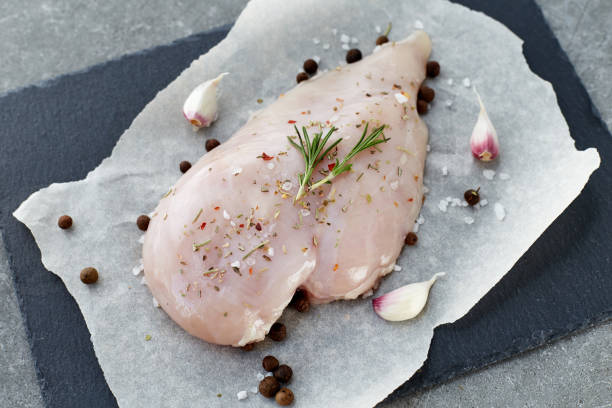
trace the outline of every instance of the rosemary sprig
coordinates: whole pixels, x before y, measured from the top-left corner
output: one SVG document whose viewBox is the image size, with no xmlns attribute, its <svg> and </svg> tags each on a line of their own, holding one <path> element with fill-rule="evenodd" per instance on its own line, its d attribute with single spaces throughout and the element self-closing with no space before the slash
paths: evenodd
<svg viewBox="0 0 612 408">
<path fill-rule="evenodd" d="M 311 140 L 307 132 L 306 127 L 302 127 L 303 138 L 296 125 L 294 127 L 298 136 L 300 144 L 295 143 L 290 137 L 287 137 L 289 141 L 297 150 L 301 152 L 305 162 L 305 171 L 298 176 L 300 186 L 297 194 L 294 199 L 294 203 L 306 194 L 306 185 L 310 184 L 310 180 L 313 171 L 317 165 L 342 139 L 340 138 L 333 143 L 325 150 L 323 150 L 332 134 L 338 129 L 333 126 L 323 138 L 323 132 L 316 133 Z"/>
<path fill-rule="evenodd" d="M 317 182 L 310 187 L 311 191 L 329 182 L 338 175 L 351 170 L 352 164 L 348 162 L 355 156 L 361 152 L 377 145 L 378 144 L 387 142 L 391 138 L 385 138 L 383 132 L 385 125 L 380 126 L 374 130 L 368 135 L 368 125 L 367 123 L 361 137 L 357 143 L 345 157 L 339 162 L 337 158 L 335 165 L 326 177 Z"/>
</svg>

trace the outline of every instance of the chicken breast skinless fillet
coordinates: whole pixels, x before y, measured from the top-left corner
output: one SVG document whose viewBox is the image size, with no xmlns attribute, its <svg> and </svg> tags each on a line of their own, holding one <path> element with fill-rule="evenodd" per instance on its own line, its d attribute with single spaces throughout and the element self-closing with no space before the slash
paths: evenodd
<svg viewBox="0 0 612 408">
<path fill-rule="evenodd" d="M 405 235 L 411 231 L 422 204 L 422 182 L 427 140 L 427 128 L 416 112 L 417 92 L 425 76 L 425 66 L 431 51 L 431 41 L 426 33 L 419 30 L 403 41 L 383 45 L 379 51 L 357 62 L 304 81 L 252 118 L 229 140 L 204 156 L 181 178 L 157 206 L 146 233 L 143 252 L 146 281 L 155 298 L 172 319 L 191 334 L 211 343 L 239 346 L 264 339 L 272 324 L 278 319 L 298 288 L 306 289 L 312 303 L 324 303 L 339 299 L 354 299 L 375 287 L 382 276 L 390 272 L 402 248 Z M 322 129 L 325 134 L 332 125 L 338 128 L 328 143 L 343 137 L 336 155 L 341 160 L 358 141 L 367 122 L 370 130 L 384 124 L 387 141 L 352 158 L 353 170 L 337 176 L 332 183 L 309 193 L 302 201 L 293 202 L 298 189 L 298 175 L 304 171 L 304 161 L 300 152 L 288 143 L 287 136 L 295 134 L 293 120 L 299 129 L 305 125 L 311 136 Z M 313 173 L 313 180 L 324 178 L 318 170 L 326 170 L 333 161 L 325 158 Z"/>
</svg>

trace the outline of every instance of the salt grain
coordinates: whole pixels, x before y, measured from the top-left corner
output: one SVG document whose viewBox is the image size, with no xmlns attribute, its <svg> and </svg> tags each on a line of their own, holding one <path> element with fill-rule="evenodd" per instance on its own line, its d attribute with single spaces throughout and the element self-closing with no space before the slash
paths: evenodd
<svg viewBox="0 0 612 408">
<path fill-rule="evenodd" d="M 238 260 L 234 261 L 229 265 L 233 268 L 239 268 L 240 266 L 240 261 Z"/>
<path fill-rule="evenodd" d="M 465 87 L 468 88 L 471 86 L 471 82 L 469 78 L 465 77 L 467 78 L 464 78 L 462 82 Z"/>
<path fill-rule="evenodd" d="M 318 45 L 320 42 L 321 41 L 317 38 L 313 38 L 312 40 L 315 45 Z"/>
<path fill-rule="evenodd" d="M 342 34 L 340 38 L 340 41 L 343 43 L 348 43 L 350 41 L 350 37 L 348 35 L 344 34 Z"/>
<path fill-rule="evenodd" d="M 499 178 L 502 180 L 506 180 L 510 179 L 510 175 L 506 173 L 503 172 L 499 174 Z"/>
<path fill-rule="evenodd" d="M 317 64 L 319 64 L 321 59 L 319 56 L 314 56 L 313 59 Z"/>
<path fill-rule="evenodd" d="M 483 176 L 488 180 L 493 180 L 494 177 L 496 173 L 494 170 L 486 169 L 484 170 L 483 171 Z"/>
<path fill-rule="evenodd" d="M 430 189 L 427 186 L 423 185 L 423 193 L 425 194 L 429 193 Z"/>
<path fill-rule="evenodd" d="M 470 217 L 471 216 L 468 216 L 464 217 L 464 222 L 469 225 L 474 223 L 474 218 Z"/>
<path fill-rule="evenodd" d="M 394 264 L 393 269 L 393 271 L 401 271 L 402 269 L 402 267 L 396 264 Z"/>
<path fill-rule="evenodd" d="M 328 43 L 324 43 L 326 44 L 323 44 L 322 48 L 325 50 L 329 50 L 330 48 L 330 44 Z"/>
<path fill-rule="evenodd" d="M 274 249 L 275 248 L 271 247 L 269 249 L 268 247 L 267 253 L 270 257 L 274 256 Z"/>
<path fill-rule="evenodd" d="M 145 237 L 144 233 L 138 240 L 138 243 L 143 244 L 144 244 Z"/>
<path fill-rule="evenodd" d="M 381 33 L 382 31 L 381 27 L 377 25 L 376 24 L 375 29 L 376 33 Z"/>
<path fill-rule="evenodd" d="M 495 214 L 498 220 L 503 221 L 506 215 L 506 213 L 504 207 L 499 203 L 495 203 L 494 208 Z"/>
<path fill-rule="evenodd" d="M 447 166 L 443 166 L 442 169 L 442 174 L 443 176 L 447 176 L 448 174 L 448 170 Z"/>
<path fill-rule="evenodd" d="M 233 170 L 232 168 L 232 173 L 235 177 L 236 176 L 242 172 L 242 168 L 235 168 Z"/>
<path fill-rule="evenodd" d="M 154 298 L 152 298 L 154 307 L 159 308 L 160 306 L 160 305 L 156 298 L 152 297 Z"/>
<path fill-rule="evenodd" d="M 293 185 L 291 181 L 287 181 L 282 184 L 282 190 L 286 191 L 290 191 L 293 187 Z"/>
<path fill-rule="evenodd" d="M 445 101 L 445 105 L 448 109 L 449 108 L 453 105 L 453 101 L 449 99 Z"/>
<path fill-rule="evenodd" d="M 348 44 L 344 43 L 343 45 L 342 43 L 342 49 L 345 50 L 349 50 L 350 48 Z"/>
<path fill-rule="evenodd" d="M 428 143 L 426 146 L 426 151 L 429 152 L 431 151 L 431 147 Z"/>
<path fill-rule="evenodd" d="M 230 217 L 229 213 L 225 210 L 223 210 L 223 218 L 227 220 L 231 219 L 230 218 Z"/>
<path fill-rule="evenodd" d="M 142 272 L 144 268 L 141 260 L 141 263 L 133 268 L 132 270 L 132 274 L 135 276 L 137 276 Z"/>
<path fill-rule="evenodd" d="M 447 212 L 448 204 L 449 203 L 445 200 L 440 200 L 438 207 L 441 212 Z"/>
<path fill-rule="evenodd" d="M 415 222 L 413 228 L 413 232 L 416 233 L 419 231 L 419 224 Z"/>
<path fill-rule="evenodd" d="M 257 394 L 258 392 L 258 388 L 256 387 L 252 387 L 249 391 L 254 394 Z"/>
<path fill-rule="evenodd" d="M 417 220 L 417 223 L 420 225 L 424 224 L 425 220 L 423 216 L 419 216 Z"/>
<path fill-rule="evenodd" d="M 414 24 L 414 28 L 417 29 L 422 30 L 424 27 L 423 22 L 419 20 L 416 20 Z"/>
<path fill-rule="evenodd" d="M 310 215 L 311 213 L 308 209 L 304 209 L 304 208 L 300 210 L 301 215 L 304 217 L 306 217 Z"/>
<path fill-rule="evenodd" d="M 270 162 L 267 164 L 267 168 L 271 170 L 274 169 L 275 166 L 274 163 Z"/>
<path fill-rule="evenodd" d="M 379 52 L 378 51 L 382 48 L 380 47 L 382 46 L 378 45 L 373 49 L 373 53 Z"/>
<path fill-rule="evenodd" d="M 147 285 L 146 279 L 144 275 L 141 279 L 140 284 L 143 285 Z"/>
<path fill-rule="evenodd" d="M 488 200 L 486 199 L 481 199 L 479 203 L 481 207 L 485 207 L 488 203 Z"/>
<path fill-rule="evenodd" d="M 334 36 L 337 35 L 337 30 L 338 29 L 334 28 L 330 31 L 332 31 L 332 33 Z"/>
<path fill-rule="evenodd" d="M 395 180 L 391 182 L 390 185 L 391 190 L 395 191 L 395 189 L 396 191 L 399 185 L 399 181 Z"/>
<path fill-rule="evenodd" d="M 401 104 L 406 103 L 408 102 L 408 98 L 404 95 L 401 93 L 395 93 L 395 95 L 394 95 L 397 102 Z"/>
<path fill-rule="evenodd" d="M 264 379 L 265 378 L 264 374 L 260 373 L 257 373 L 257 380 L 260 381 Z"/>
<path fill-rule="evenodd" d="M 243 400 L 247 398 L 248 396 L 247 391 L 242 390 L 244 391 L 238 391 L 237 396 L 238 400 Z"/>
<path fill-rule="evenodd" d="M 356 37 L 352 37 L 351 39 L 351 43 L 355 44 L 359 43 L 359 41 Z"/>
<path fill-rule="evenodd" d="M 450 78 L 447 80 L 447 84 L 450 86 L 452 86 L 454 81 L 452 78 Z"/>
</svg>

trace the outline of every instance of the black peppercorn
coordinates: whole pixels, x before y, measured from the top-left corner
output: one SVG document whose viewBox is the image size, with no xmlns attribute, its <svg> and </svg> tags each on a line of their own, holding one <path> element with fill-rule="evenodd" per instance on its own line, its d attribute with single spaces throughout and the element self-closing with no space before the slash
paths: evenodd
<svg viewBox="0 0 612 408">
<path fill-rule="evenodd" d="M 283 387 L 276 394 L 275 399 L 278 404 L 278 405 L 285 406 L 291 405 L 294 399 L 294 395 L 292 391 L 290 389 Z"/>
<path fill-rule="evenodd" d="M 303 81 L 308 80 L 309 78 L 308 74 L 304 72 L 300 72 L 296 77 L 296 82 L 299 83 Z"/>
<path fill-rule="evenodd" d="M 95 268 L 91 267 L 85 267 L 80 273 L 80 278 L 83 283 L 87 284 L 91 284 L 95 283 L 98 279 L 98 272 Z"/>
<path fill-rule="evenodd" d="M 464 194 L 465 201 L 471 206 L 473 206 L 479 203 L 480 199 L 479 193 L 480 187 L 476 190 L 472 189 L 467 190 Z"/>
<path fill-rule="evenodd" d="M 426 72 L 428 77 L 433 78 L 438 76 L 440 72 L 440 64 L 436 61 L 428 61 L 426 65 Z"/>
<path fill-rule="evenodd" d="M 308 311 L 310 305 L 306 291 L 302 290 L 303 289 L 298 289 L 295 293 L 290 303 L 291 306 L 295 308 L 298 312 L 303 313 Z"/>
<path fill-rule="evenodd" d="M 419 88 L 418 98 L 423 100 L 429 103 L 433 101 L 435 97 L 435 91 L 431 88 L 425 85 L 422 85 L 420 89 Z"/>
<path fill-rule="evenodd" d="M 382 35 L 378 37 L 376 41 L 376 45 L 381 45 L 388 42 L 389 40 L 387 36 L 386 35 Z"/>
<path fill-rule="evenodd" d="M 410 232 L 406 235 L 405 240 L 405 244 L 411 246 L 415 245 L 417 243 L 418 239 L 417 235 L 413 232 Z"/>
<path fill-rule="evenodd" d="M 242 350 L 247 352 L 253 350 L 255 346 L 255 343 L 250 343 L 241 347 Z"/>
<path fill-rule="evenodd" d="M 272 372 L 278 368 L 279 364 L 279 361 L 273 356 L 269 355 L 264 357 L 262 361 L 262 365 L 265 371 Z"/>
<path fill-rule="evenodd" d="M 220 142 L 218 140 L 214 139 L 210 139 L 206 141 L 205 146 L 205 147 L 207 151 L 208 152 L 220 145 Z"/>
<path fill-rule="evenodd" d="M 62 229 L 67 229 L 71 227 L 73 222 L 71 217 L 67 215 L 63 215 L 59 217 L 58 222 L 58 226 Z"/>
<path fill-rule="evenodd" d="M 358 61 L 362 59 L 362 54 L 360 50 L 358 49 L 351 49 L 347 52 L 346 57 L 346 62 L 349 63 L 353 63 Z"/>
<path fill-rule="evenodd" d="M 285 383 L 289 382 L 292 376 L 292 369 L 287 365 L 283 364 L 278 367 L 274 372 L 274 377 L 279 381 L 283 383 Z"/>
<path fill-rule="evenodd" d="M 182 173 L 186 173 L 191 167 L 191 163 L 188 161 L 181 161 L 179 165 L 180 170 Z"/>
<path fill-rule="evenodd" d="M 280 388 L 280 384 L 276 378 L 272 376 L 268 376 L 263 379 L 259 384 L 258 389 L 261 395 L 267 398 L 273 398 Z"/>
<path fill-rule="evenodd" d="M 418 100 L 417 101 L 417 112 L 421 115 L 426 114 L 428 110 L 428 106 L 427 102 L 421 99 L 420 99 Z"/>
<path fill-rule="evenodd" d="M 137 219 L 136 223 L 138 228 L 143 231 L 146 231 L 148 228 L 150 221 L 150 217 L 146 215 L 140 215 Z"/>
<path fill-rule="evenodd" d="M 318 65 L 316 61 L 312 59 L 307 59 L 303 64 L 303 68 L 305 72 L 311 75 L 315 74 L 318 68 Z"/>
<path fill-rule="evenodd" d="M 272 340 L 277 341 L 281 341 L 285 339 L 286 335 L 286 328 L 284 324 L 277 322 L 272 325 L 268 334 L 268 335 Z"/>
</svg>

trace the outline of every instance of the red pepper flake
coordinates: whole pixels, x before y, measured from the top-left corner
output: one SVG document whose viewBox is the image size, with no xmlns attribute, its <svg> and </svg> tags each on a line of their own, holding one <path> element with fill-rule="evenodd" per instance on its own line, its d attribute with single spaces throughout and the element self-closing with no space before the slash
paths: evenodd
<svg viewBox="0 0 612 408">
<path fill-rule="evenodd" d="M 338 264 L 335 264 L 333 268 L 333 271 L 337 271 L 338 267 Z"/>
<path fill-rule="evenodd" d="M 244 224 L 239 224 L 240 229 L 241 228 L 244 228 Z"/>
<path fill-rule="evenodd" d="M 206 222 L 204 222 L 200 225 L 200 229 L 203 230 L 204 230 L 205 226 L 206 226 Z"/>
<path fill-rule="evenodd" d="M 271 156 L 267 155 L 264 151 L 260 157 L 265 161 L 268 161 L 273 159 L 274 157 L 275 156 Z"/>
<path fill-rule="evenodd" d="M 415 181 L 418 181 L 419 177 L 420 176 L 415 175 L 414 178 Z"/>
<path fill-rule="evenodd" d="M 398 207 L 399 204 L 395 201 L 394 202 L 395 207 Z"/>
<path fill-rule="evenodd" d="M 290 120 L 289 119 L 288 124 L 294 124 L 297 122 L 294 120 Z"/>
<path fill-rule="evenodd" d="M 330 172 L 331 171 L 334 169 L 335 165 L 335 163 L 330 163 L 332 164 L 328 164 L 328 168 Z"/>
<path fill-rule="evenodd" d="M 221 207 L 218 206 L 214 207 L 214 210 L 219 210 L 220 208 Z"/>
<path fill-rule="evenodd" d="M 409 202 L 413 202 L 415 200 L 413 198 L 409 198 L 407 201 Z"/>
<path fill-rule="evenodd" d="M 252 275 L 253 273 L 253 269 L 251 266 L 249 269 L 249 275 Z"/>
</svg>

